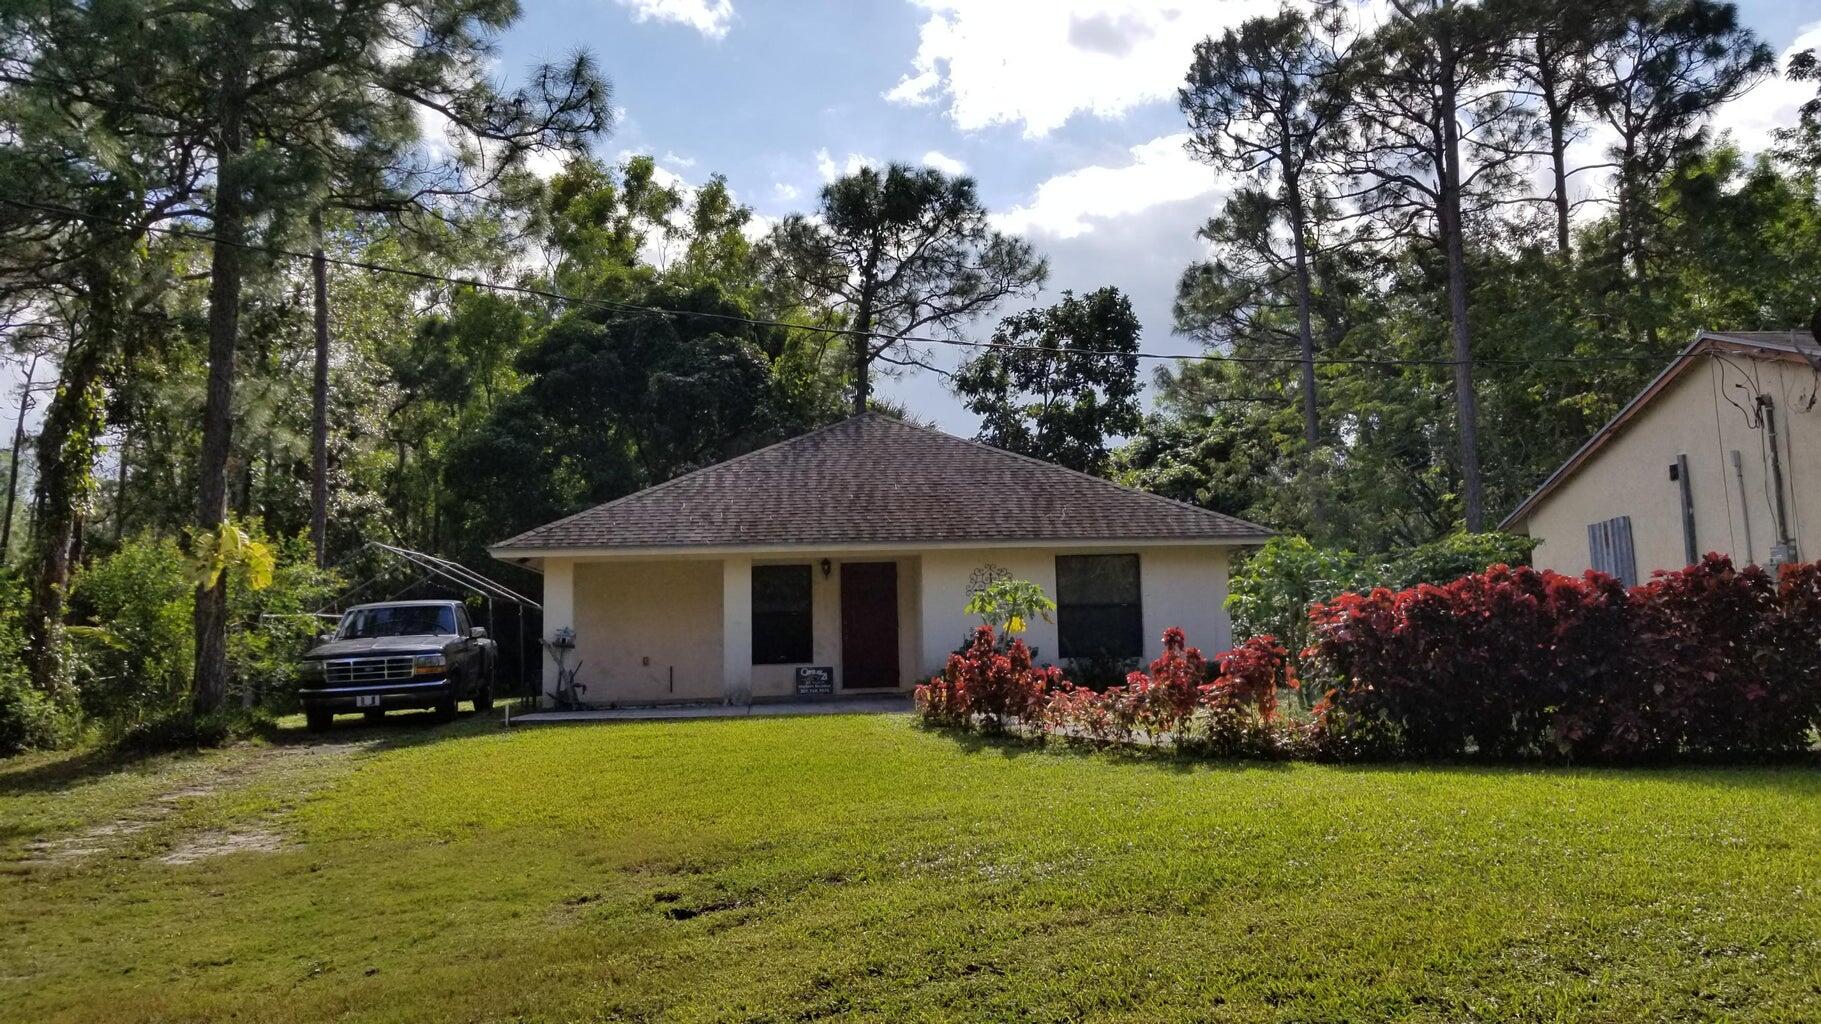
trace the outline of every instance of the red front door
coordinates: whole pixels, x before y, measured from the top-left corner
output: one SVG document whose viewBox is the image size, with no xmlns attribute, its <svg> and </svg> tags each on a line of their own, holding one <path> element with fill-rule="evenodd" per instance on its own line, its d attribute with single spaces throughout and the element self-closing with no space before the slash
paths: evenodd
<svg viewBox="0 0 1821 1024">
<path fill-rule="evenodd" d="M 841 594 L 842 688 L 897 688 L 900 684 L 897 585 L 897 568 L 894 562 L 842 563 L 840 589 Z"/>
</svg>

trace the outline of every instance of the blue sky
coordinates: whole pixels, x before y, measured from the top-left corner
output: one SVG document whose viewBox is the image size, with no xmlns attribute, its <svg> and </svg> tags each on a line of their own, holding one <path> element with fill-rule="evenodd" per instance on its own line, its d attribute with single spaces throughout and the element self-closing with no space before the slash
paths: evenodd
<svg viewBox="0 0 1821 1024">
<path fill-rule="evenodd" d="M 501 71 L 508 75 L 584 46 L 612 79 L 621 119 L 600 154 L 650 153 L 686 183 L 725 173 L 738 198 L 767 218 L 810 208 L 824 179 L 861 161 L 897 160 L 962 170 L 974 177 L 999 226 L 1029 238 L 1052 262 L 1047 302 L 1064 289 L 1086 290 L 1112 283 L 1130 294 L 1144 323 L 1146 350 L 1183 352 L 1192 343 L 1171 334 L 1169 309 L 1177 274 L 1199 254 L 1193 231 L 1218 205 L 1221 181 L 1183 155 L 1173 93 L 1199 37 L 1275 7 L 1273 0 L 852 0 L 526 0 L 523 19 L 501 40 Z M 1821 44 L 1821 13 L 1807 0 L 1743 0 L 1741 18 L 1778 51 Z M 1755 148 L 1774 124 L 1789 123 L 1805 89 L 1778 80 L 1759 87 L 1719 119 L 1744 146 Z M 951 430 L 970 433 L 976 425 L 932 373 L 886 382 L 881 390 Z"/>
</svg>

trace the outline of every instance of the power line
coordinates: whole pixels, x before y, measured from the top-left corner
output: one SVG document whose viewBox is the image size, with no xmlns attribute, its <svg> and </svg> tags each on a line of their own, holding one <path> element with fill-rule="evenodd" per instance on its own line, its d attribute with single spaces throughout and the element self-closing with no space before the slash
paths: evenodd
<svg viewBox="0 0 1821 1024">
<path fill-rule="evenodd" d="M 1095 356 L 1128 356 L 1152 361 L 1215 362 L 1242 365 L 1300 365 L 1304 361 L 1298 356 L 1242 356 L 1218 353 L 1165 353 L 1073 348 L 913 335 L 895 335 L 835 326 L 807 324 L 707 311 L 668 309 L 606 299 L 588 298 L 537 287 L 446 275 L 359 259 L 324 255 L 325 262 L 338 266 L 430 282 L 528 296 L 616 313 L 693 318 L 918 345 L 939 345 L 975 349 Z M 1683 352 L 1674 354 L 1613 353 L 1604 355 L 1540 356 L 1518 359 L 1472 358 L 1471 365 L 1490 365 L 1674 363 L 1695 357 L 1701 353 Z M 184 228 L 145 226 L 144 231 L 300 260 L 313 260 L 313 253 L 242 241 L 234 241 Z M 1314 365 L 1395 368 L 1419 366 L 1453 367 L 1458 360 L 1442 358 L 1400 357 L 1315 357 Z M 128 225 L 63 207 L 1 197 L 0 201 L 11 206 L 120 227 Z"/>
</svg>

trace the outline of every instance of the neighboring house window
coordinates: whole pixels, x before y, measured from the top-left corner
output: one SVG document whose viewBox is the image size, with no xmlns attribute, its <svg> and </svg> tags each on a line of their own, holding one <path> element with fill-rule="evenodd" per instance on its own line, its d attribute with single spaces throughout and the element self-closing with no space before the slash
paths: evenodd
<svg viewBox="0 0 1821 1024">
<path fill-rule="evenodd" d="M 1143 633 L 1138 555 L 1057 556 L 1056 560 L 1059 655 L 1063 659 L 1096 658 L 1134 659 L 1143 656 Z"/>
<path fill-rule="evenodd" d="M 805 565 L 754 566 L 752 577 L 752 664 L 798 664 L 811 662 L 813 639 L 811 585 L 811 566 Z"/>
<path fill-rule="evenodd" d="M 1637 582 L 1636 559 L 1629 516 L 1620 516 L 1587 526 L 1592 568 L 1614 577 L 1627 587 L 1635 586 Z"/>
</svg>

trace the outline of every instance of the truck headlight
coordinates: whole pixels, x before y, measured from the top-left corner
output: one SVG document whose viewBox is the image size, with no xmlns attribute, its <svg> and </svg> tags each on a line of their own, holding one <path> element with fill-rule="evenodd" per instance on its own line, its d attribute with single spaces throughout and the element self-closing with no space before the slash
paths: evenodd
<svg viewBox="0 0 1821 1024">
<path fill-rule="evenodd" d="M 317 659 L 306 659 L 299 664 L 299 678 L 304 681 L 314 682 L 323 680 L 325 674 L 323 661 Z"/>
<path fill-rule="evenodd" d="M 413 666 L 415 675 L 439 675 L 445 672 L 447 664 L 445 656 L 441 654 L 422 654 L 414 657 Z"/>
</svg>

